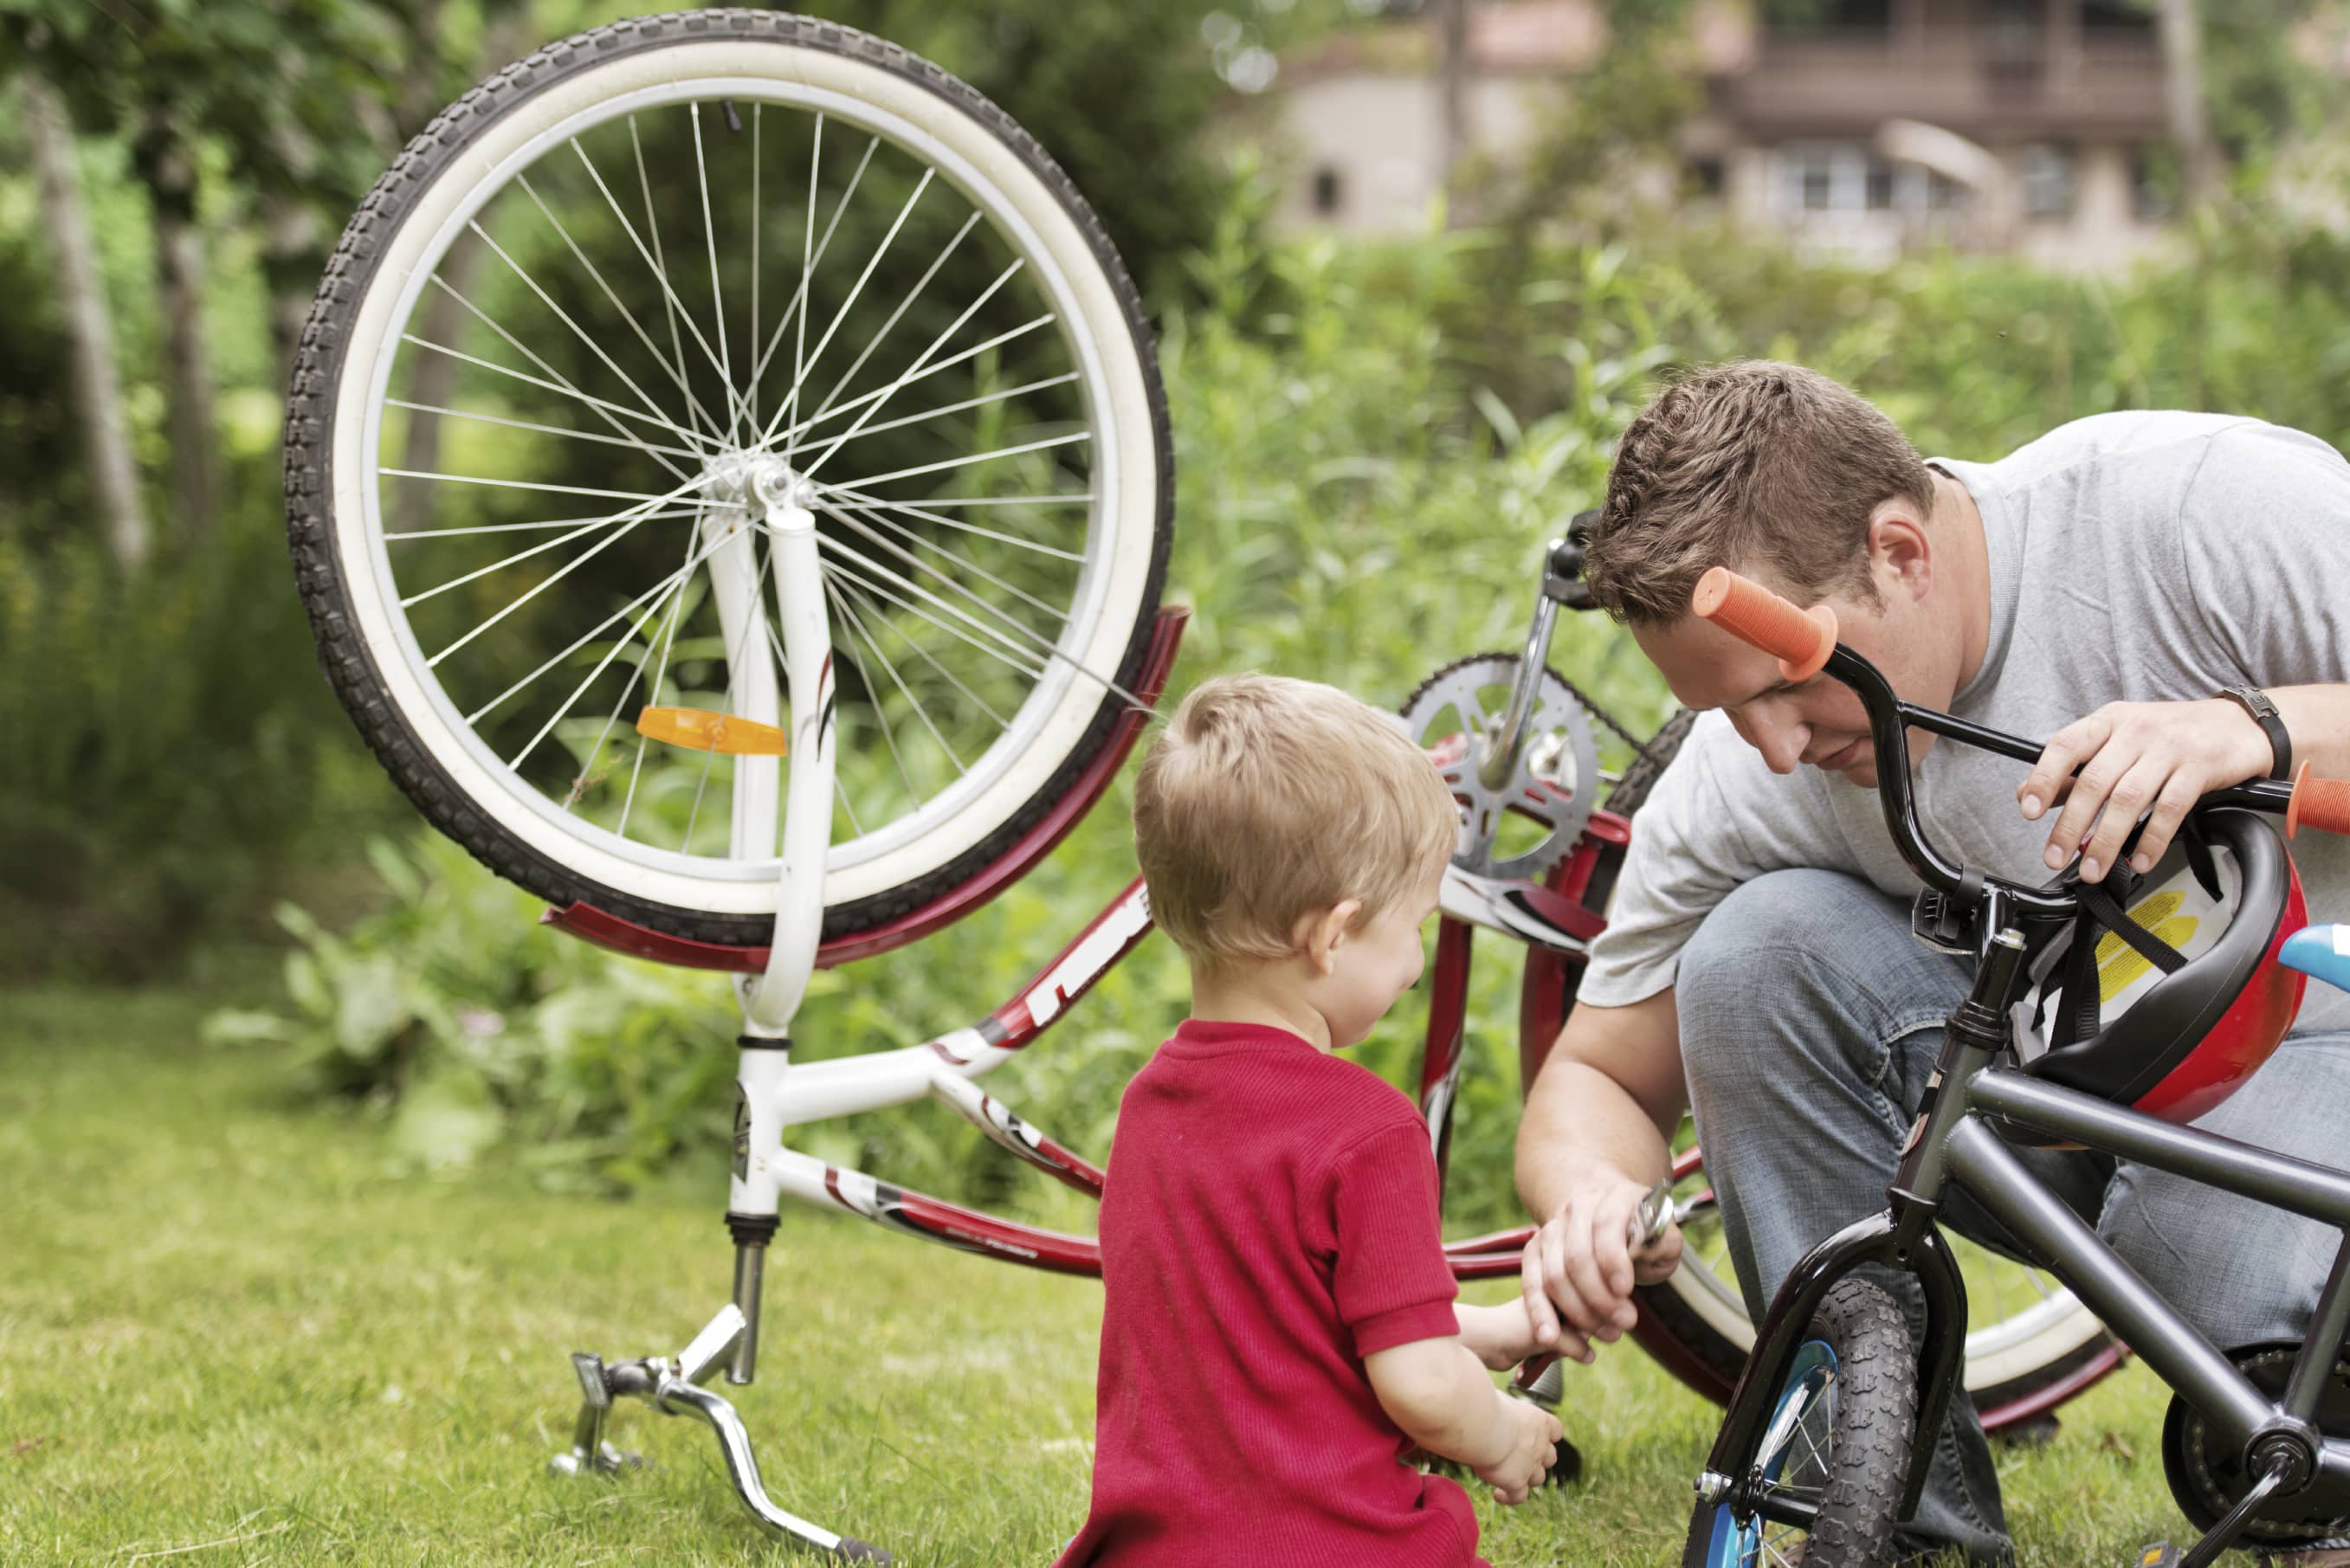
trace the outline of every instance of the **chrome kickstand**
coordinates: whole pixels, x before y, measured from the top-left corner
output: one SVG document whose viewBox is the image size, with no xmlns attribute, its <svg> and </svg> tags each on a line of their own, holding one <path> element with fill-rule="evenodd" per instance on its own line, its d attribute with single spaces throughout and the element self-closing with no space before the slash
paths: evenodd
<svg viewBox="0 0 2350 1568">
<path fill-rule="evenodd" d="M 551 1459 L 550 1470 L 560 1475 L 612 1474 L 642 1462 L 603 1440 L 613 1401 L 621 1395 L 643 1399 L 664 1415 L 692 1414 L 709 1426 L 718 1439 L 731 1482 L 744 1505 L 767 1530 L 781 1539 L 816 1548 L 844 1561 L 888 1564 L 895 1561 L 889 1553 L 865 1542 L 835 1533 L 777 1507 L 766 1495 L 747 1431 L 731 1402 L 700 1386 L 726 1367 L 749 1324 L 740 1307 L 730 1302 L 676 1358 L 649 1357 L 607 1364 L 597 1355 L 579 1352 L 571 1356 L 584 1397 L 571 1449 Z"/>
</svg>

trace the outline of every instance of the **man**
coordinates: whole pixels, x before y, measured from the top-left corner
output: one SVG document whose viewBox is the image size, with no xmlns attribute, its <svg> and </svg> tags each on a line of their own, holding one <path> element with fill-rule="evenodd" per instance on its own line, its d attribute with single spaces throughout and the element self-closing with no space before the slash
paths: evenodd
<svg viewBox="0 0 2350 1568">
<path fill-rule="evenodd" d="M 1971 966 L 1911 939 L 1908 902 L 1919 886 L 1892 848 L 1875 793 L 1878 767 L 1858 698 L 1835 680 L 1783 680 L 1776 660 L 1687 613 L 1691 587 L 1707 566 L 1728 565 L 1804 605 L 1831 605 L 1844 642 L 1877 665 L 1903 698 L 2016 734 L 2052 737 L 2035 769 L 1912 731 L 1919 816 L 1946 856 L 2018 880 L 2043 881 L 2078 851 L 2084 879 L 2103 880 L 2131 824 L 2152 810 L 2136 860 L 2152 865 L 2200 792 L 2269 774 L 2283 762 L 2245 686 L 2272 699 L 2292 753 L 2325 777 L 2350 773 L 2350 464 L 2322 441 L 2251 419 L 2124 412 L 2073 422 L 1992 464 L 1921 459 L 1887 417 L 1829 379 L 1793 366 L 1750 361 L 1699 371 L 1663 390 L 1625 433 L 1586 555 L 1592 597 L 1626 623 L 1681 702 L 1706 711 L 1648 804 L 1576 1005 L 1531 1094 L 1518 1142 L 1517 1183 L 1542 1227 L 1524 1265 L 1525 1297 L 1537 1326 L 1578 1357 L 1632 1324 L 1631 1286 L 1669 1274 L 1680 1252 L 1677 1233 L 1634 1256 L 1624 1241 L 1635 1205 L 1668 1168 L 1667 1137 L 1692 1107 L 1748 1309 L 1759 1316 L 1793 1263 L 1833 1231 L 1877 1209 Z M 2302 1333 L 2334 1251 L 2333 1232 L 2280 1211 L 2085 1152 L 2032 1152 L 2028 1162 L 2134 1266 L 2222 1346 Z M 2198 1125 L 2284 1153 L 2338 1161 L 2350 1107 L 2350 996 L 2313 982 L 2293 1032 L 2253 1082 Z M 1991 1563 L 2011 1555 L 1995 1476 L 1974 1412 L 1962 1407 L 1939 1437 L 1915 1537 Z M 2314 919 L 2350 918 L 2350 841 L 2304 834 L 2293 846 Z"/>
</svg>

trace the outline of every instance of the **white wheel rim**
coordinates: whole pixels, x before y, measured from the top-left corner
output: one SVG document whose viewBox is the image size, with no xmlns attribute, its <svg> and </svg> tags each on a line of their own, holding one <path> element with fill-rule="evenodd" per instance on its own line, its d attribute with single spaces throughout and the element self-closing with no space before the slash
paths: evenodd
<svg viewBox="0 0 2350 1568">
<path fill-rule="evenodd" d="M 717 99 L 818 112 L 910 151 L 962 193 L 1025 262 L 1060 326 L 1091 415 L 1092 497 L 1085 551 L 1060 658 L 1052 659 L 1001 740 L 962 782 L 879 831 L 837 848 L 827 868 L 827 902 L 835 904 L 883 891 L 966 851 L 1026 802 L 1073 749 L 1104 701 L 1100 687 L 1072 666 L 1115 676 L 1146 591 L 1158 498 L 1148 390 L 1121 307 L 1074 221 L 1034 171 L 950 103 L 895 74 L 816 50 L 740 40 L 712 40 L 649 49 L 563 78 L 504 114 L 435 180 L 389 244 L 374 276 L 406 278 L 401 288 L 370 287 L 351 332 L 336 407 L 364 411 L 335 421 L 336 545 L 352 587 L 352 609 L 394 700 L 433 758 L 475 804 L 515 836 L 577 873 L 639 898 L 718 913 L 763 914 L 773 908 L 775 863 L 688 856 L 619 836 L 567 812 L 504 767 L 442 691 L 397 603 L 396 576 L 386 550 L 378 473 L 395 327 L 411 322 L 430 274 L 473 214 L 544 152 L 630 113 Z"/>
</svg>

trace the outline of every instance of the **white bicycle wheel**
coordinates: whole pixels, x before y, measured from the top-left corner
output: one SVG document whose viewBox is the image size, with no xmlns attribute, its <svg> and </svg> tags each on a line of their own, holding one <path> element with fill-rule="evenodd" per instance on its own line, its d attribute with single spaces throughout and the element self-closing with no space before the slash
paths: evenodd
<svg viewBox="0 0 2350 1568">
<path fill-rule="evenodd" d="M 1172 527 L 1171 456 L 1163 392 L 1134 287 L 1090 210 L 1039 147 L 977 93 L 927 63 L 850 29 L 770 13 L 723 11 L 637 19 L 554 44 L 477 87 L 414 141 L 354 215 L 320 288 L 296 370 L 287 431 L 289 525 L 297 573 L 328 677 L 364 735 L 419 808 L 495 869 L 556 904 L 583 901 L 679 937 L 743 945 L 767 940 L 777 889 L 774 845 L 785 792 L 725 755 L 646 741 L 633 722 L 648 705 L 740 712 L 781 660 L 757 481 L 791 487 L 816 514 L 838 684 L 837 790 L 825 890 L 827 936 L 870 929 L 963 881 L 1035 825 L 1108 740 L 1146 657 Z M 713 581 L 723 566 L 755 613 L 724 636 Z"/>
</svg>

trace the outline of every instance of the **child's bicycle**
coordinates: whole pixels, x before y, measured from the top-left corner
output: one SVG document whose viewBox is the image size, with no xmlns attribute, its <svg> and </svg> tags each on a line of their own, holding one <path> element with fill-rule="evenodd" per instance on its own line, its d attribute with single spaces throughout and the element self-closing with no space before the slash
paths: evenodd
<svg viewBox="0 0 2350 1568">
<path fill-rule="evenodd" d="M 710 11 L 624 22 L 557 43 L 496 74 L 435 119 L 370 192 L 342 236 L 306 328 L 288 408 L 286 479 L 293 556 L 328 675 L 371 747 L 428 819 L 551 906 L 548 923 L 627 953 L 735 974 L 744 1017 L 727 1222 L 737 1250 L 733 1300 L 678 1356 L 576 1360 L 585 1401 L 567 1469 L 611 1469 L 606 1412 L 621 1393 L 715 1427 L 743 1501 L 777 1532 L 845 1552 L 865 1550 L 769 1502 L 733 1407 L 703 1385 L 754 1376 L 764 1255 L 785 1196 L 991 1257 L 1071 1273 L 1098 1271 L 1096 1243 L 961 1208 L 790 1149 L 793 1127 L 929 1096 L 1053 1179 L 1097 1195 L 1103 1173 L 975 1086 L 1066 1012 L 1150 929 L 1139 881 L 1096 915 L 1029 984 L 978 1023 L 902 1049 L 795 1063 L 787 1029 L 812 971 L 899 948 L 983 905 L 1034 866 L 1106 790 L 1168 678 L 1183 616 L 1159 607 L 1174 505 L 1166 404 L 1136 291 L 1088 207 L 1040 148 L 995 108 L 936 67 L 850 28 L 764 12 Z M 1573 542 L 1553 549 L 1524 649 L 1449 664 L 1407 702 L 1404 722 L 1447 771 L 1464 806 L 1461 853 L 1447 883 L 1419 1088 L 1441 1163 L 1459 1077 L 1472 929 L 1499 930 L 1524 948 L 1520 1064 L 1529 1081 L 1564 1019 L 1628 839 L 1628 819 L 1687 727 L 1636 738 L 1544 668 L 1553 617 L 1577 595 Z M 2012 1269 L 2013 1298 L 1969 1363 L 1995 1421 L 2043 1410 L 2109 1366 L 2117 1351 L 2072 1298 Z M 1692 1148 L 1679 1171 L 1695 1265 L 1647 1294 L 1642 1339 L 1690 1383 L 1723 1397 L 1753 1335 L 1707 1222 L 1705 1181 Z M 1451 1243 L 1461 1278 L 1513 1275 L 1528 1227 Z M 1631 749 L 1620 776 L 1601 772 L 1594 715 Z"/>
<path fill-rule="evenodd" d="M 1779 1288 L 1706 1465 L 1683 1560 L 1688 1568 L 1749 1568 L 1800 1561 L 1808 1568 L 1866 1568 L 1887 1559 L 1897 1523 L 1913 1513 L 1959 1373 L 1969 1294 L 1936 1216 L 1960 1191 L 2088 1303 L 2176 1392 L 2164 1438 L 2166 1466 L 2178 1504 L 2205 1534 L 2178 1563 L 2203 1568 L 2236 1542 L 2285 1550 L 2340 1530 L 2350 1499 L 2350 1172 L 2268 1152 L 2187 1126 L 2249 1078 L 2292 1020 L 2307 974 L 2350 988 L 2350 925 L 2306 926 L 2298 880 L 2278 834 L 2255 813 L 2282 813 L 2288 838 L 2302 826 L 2350 833 L 2350 782 L 2254 782 L 2206 794 L 2183 824 L 2178 844 L 2215 905 L 2228 888 L 2234 912 L 2214 941 L 2180 954 L 2178 928 L 2147 933 L 2104 888 L 2080 883 L 2077 868 L 2032 888 L 1950 862 L 1925 836 L 1910 790 L 1909 727 L 2033 763 L 2042 746 L 1900 701 L 1872 664 L 1835 642 L 1835 631 L 1760 586 L 1717 567 L 1700 587 L 1693 607 L 1798 672 L 1824 670 L 1862 697 L 1878 756 L 1885 817 L 1896 844 L 1923 883 L 1912 925 L 1921 939 L 1977 961 L 1970 994 L 1950 1015 L 1933 1083 L 1887 1191 L 1887 1208 L 1818 1244 Z M 2220 1349 L 2196 1331 L 2020 1160 L 2007 1137 L 2085 1147 L 2342 1228 L 2345 1234 L 2303 1341 Z M 2160 976 L 2110 1027 L 2098 1026 L 2095 930 L 2126 941 Z M 1865 1264 L 1916 1276 L 1925 1299 L 1924 1335 L 1913 1360 L 1908 1325 L 1887 1291 L 1853 1272 Z M 2035 988 L 2085 1026 L 2039 1032 L 2021 1017 Z"/>
</svg>

